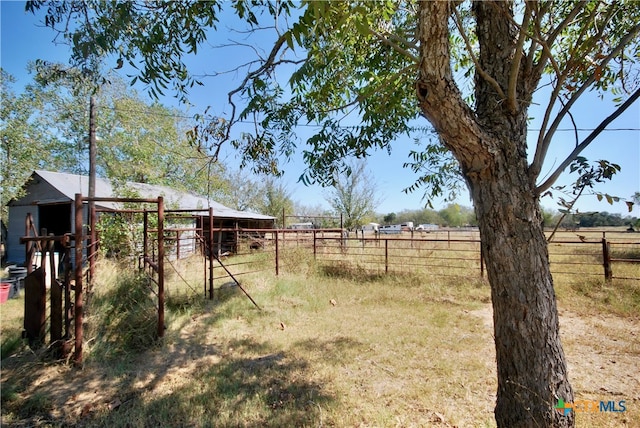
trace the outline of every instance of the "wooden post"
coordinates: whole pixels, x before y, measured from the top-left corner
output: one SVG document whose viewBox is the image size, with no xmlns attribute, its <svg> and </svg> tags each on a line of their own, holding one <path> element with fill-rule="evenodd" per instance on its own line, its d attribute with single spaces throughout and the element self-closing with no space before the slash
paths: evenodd
<svg viewBox="0 0 640 428">
<path fill-rule="evenodd" d="M 87 248 L 87 255 L 89 266 L 89 271 L 87 289 L 91 291 L 95 275 L 96 264 L 97 246 L 96 218 L 95 202 L 91 201 L 88 205 L 89 213 L 89 236 Z"/>
<path fill-rule="evenodd" d="M 165 328 L 164 315 L 164 258 L 165 254 L 164 241 L 164 204 L 162 195 L 158 199 L 158 228 L 157 226 L 158 234 L 158 292 L 158 320 L 157 333 L 159 338 L 163 337 Z"/>
<path fill-rule="evenodd" d="M 25 297 L 24 304 L 24 321 L 23 323 L 26 337 L 29 342 L 29 346 L 37 346 L 42 343 L 45 335 L 46 307 L 46 290 L 44 282 L 44 268 L 41 266 L 29 273 L 24 280 L 24 293 Z"/>
<path fill-rule="evenodd" d="M 144 269 L 146 266 L 146 262 L 149 258 L 148 249 L 148 213 L 146 208 L 144 208 L 143 213 L 143 261 L 142 268 Z"/>
<path fill-rule="evenodd" d="M 95 193 L 96 187 L 96 158 L 97 154 L 96 137 L 96 100 L 95 96 L 90 96 L 89 117 L 89 166 L 88 199 L 89 241 L 87 247 L 87 254 L 89 265 L 89 274 L 87 287 L 90 291 L 95 277 L 95 268 L 96 262 L 95 257 L 97 252 L 96 225 Z"/>
<path fill-rule="evenodd" d="M 480 246 L 480 264 L 481 276 L 483 279 L 484 275 L 484 254 L 482 246 L 482 243 Z"/>
<path fill-rule="evenodd" d="M 83 318 L 82 273 L 83 232 L 83 206 L 81 194 L 75 194 L 75 293 L 74 310 L 75 344 L 74 363 L 79 366 L 82 362 Z"/>
<path fill-rule="evenodd" d="M 233 248 L 234 248 L 233 252 L 237 254 L 238 253 L 240 252 L 239 243 L 240 236 L 238 223 L 236 220 L 234 223 L 234 241 Z"/>
<path fill-rule="evenodd" d="M 176 236 L 175 240 L 176 244 L 176 260 L 180 260 L 180 234 L 181 234 L 180 230 L 177 230 L 176 232 Z"/>
<path fill-rule="evenodd" d="M 603 259 L 603 263 L 605 279 L 610 282 L 613 277 L 611 264 L 610 243 L 603 237 L 602 241 Z"/>
<path fill-rule="evenodd" d="M 223 220 L 220 221 L 220 226 L 218 238 L 217 247 L 217 255 L 218 259 L 221 255 L 222 253 L 222 248 L 223 228 Z"/>
<path fill-rule="evenodd" d="M 25 247 L 26 251 L 25 258 L 25 266 L 27 270 L 27 275 L 33 271 L 33 256 L 35 251 L 36 245 L 36 241 L 30 242 L 27 242 Z M 29 237 L 33 228 L 33 219 L 31 213 L 27 213 L 25 221 L 25 235 L 23 236 Z"/>
</svg>

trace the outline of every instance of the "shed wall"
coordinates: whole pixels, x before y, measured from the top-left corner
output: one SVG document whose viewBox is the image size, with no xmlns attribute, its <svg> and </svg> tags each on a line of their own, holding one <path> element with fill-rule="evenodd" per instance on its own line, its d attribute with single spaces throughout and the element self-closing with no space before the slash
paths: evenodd
<svg viewBox="0 0 640 428">
<path fill-rule="evenodd" d="M 25 260 L 25 248 L 24 244 L 20 244 L 20 238 L 24 236 L 25 230 L 25 220 L 28 213 L 31 213 L 34 219 L 35 224 L 37 224 L 37 215 L 38 211 L 36 206 L 11 206 L 9 210 L 9 218 L 7 232 L 7 246 L 6 250 L 7 256 L 6 260 L 8 264 L 22 264 Z"/>
<path fill-rule="evenodd" d="M 20 238 L 25 236 L 25 222 L 27 214 L 30 212 L 39 235 L 42 224 L 39 217 L 39 210 L 37 205 L 15 205 L 11 204 L 9 208 L 9 218 L 7 234 L 7 263 L 20 265 L 25 263 L 25 245 L 20 243 Z M 74 221 L 75 211 L 73 205 L 71 207 L 71 218 L 65 221 L 70 221 L 70 229 L 64 233 L 75 233 L 75 225 Z M 83 224 L 88 224 L 88 208 L 86 203 L 83 208 Z"/>
</svg>

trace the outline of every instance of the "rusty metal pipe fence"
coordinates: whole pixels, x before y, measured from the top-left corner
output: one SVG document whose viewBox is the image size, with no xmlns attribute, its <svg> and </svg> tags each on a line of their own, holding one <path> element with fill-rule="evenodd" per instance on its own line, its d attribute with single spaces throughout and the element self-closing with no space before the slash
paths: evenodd
<svg viewBox="0 0 640 428">
<path fill-rule="evenodd" d="M 414 273 L 445 277 L 483 278 L 485 270 L 478 232 L 460 231 L 441 231 L 430 233 L 405 232 L 395 235 L 349 233 L 341 229 L 294 230 L 290 229 L 194 228 L 165 225 L 162 198 L 146 201 L 156 203 L 157 226 L 149 229 L 145 212 L 142 268 L 153 271 L 157 288 L 158 336 L 162 336 L 164 325 L 164 292 L 172 293 L 176 282 L 188 284 L 181 288 L 195 298 L 214 298 L 214 291 L 222 288 L 232 280 L 239 286 L 243 277 L 259 278 L 262 272 L 278 275 L 283 272 L 299 272 L 301 264 L 313 258 L 316 264 L 332 272 L 347 271 L 379 275 L 387 275 Z M 64 299 L 64 320 L 57 316 L 46 319 L 44 304 L 39 303 L 37 336 L 42 337 L 45 331 L 40 328 L 46 323 L 55 325 L 52 341 L 74 340 L 74 361 L 82 363 L 82 345 L 83 281 L 92 278 L 94 273 L 85 271 L 85 262 L 96 255 L 100 237 L 89 237 L 82 222 L 82 203 L 89 199 L 76 194 L 76 235 L 29 237 L 29 227 L 23 241 L 27 246 L 27 251 L 33 251 L 32 243 L 38 241 L 44 250 L 54 240 L 59 239 L 65 242 L 65 275 L 62 284 L 63 296 L 56 299 L 57 308 Z M 554 240 L 548 245 L 552 273 L 580 279 L 597 278 L 640 281 L 640 234 L 611 236 L 601 235 L 576 235 L 579 239 Z M 179 278 L 165 283 L 165 269 Z M 178 266 L 183 257 L 194 261 L 192 265 Z M 70 261 L 74 261 L 75 275 L 71 272 Z M 185 278 L 188 271 L 194 279 Z M 62 324 L 65 336 L 61 336 Z"/>
<path fill-rule="evenodd" d="M 280 254 L 276 255 L 276 262 L 282 253 L 293 248 L 312 251 L 315 259 L 319 264 L 337 269 L 352 269 L 375 274 L 426 272 L 432 275 L 469 277 L 484 276 L 485 270 L 479 235 L 463 231 L 441 231 L 433 233 L 415 233 L 405 232 L 397 235 L 349 234 L 334 230 L 289 231 L 283 229 L 280 240 Z M 630 233 L 628 238 L 607 238 L 605 232 L 595 231 L 591 234 L 602 234 L 602 237 L 577 235 L 579 240 L 554 240 L 548 245 L 552 274 L 557 275 L 570 275 L 582 277 L 598 277 L 606 279 L 640 280 L 640 236 Z"/>
<path fill-rule="evenodd" d="M 293 252 L 312 255 L 318 264 L 335 269 L 353 269 L 373 274 L 398 274 L 424 271 L 437 276 L 482 277 L 486 272 L 480 243 L 479 234 L 452 230 L 427 233 L 410 232 L 394 235 L 380 235 L 356 233 L 347 233 L 340 229 L 293 230 L 289 229 L 220 229 L 220 231 L 234 232 L 234 252 L 222 253 L 220 260 L 238 276 L 265 271 L 280 272 L 297 272 L 299 258 L 289 256 Z M 628 234 L 629 238 L 607 238 L 603 232 L 593 232 L 597 236 L 590 236 L 583 240 L 554 240 L 548 244 L 552 274 L 611 279 L 640 280 L 640 235 Z M 217 282 L 228 278 L 228 274 L 219 266 L 214 266 L 213 280 Z"/>
</svg>

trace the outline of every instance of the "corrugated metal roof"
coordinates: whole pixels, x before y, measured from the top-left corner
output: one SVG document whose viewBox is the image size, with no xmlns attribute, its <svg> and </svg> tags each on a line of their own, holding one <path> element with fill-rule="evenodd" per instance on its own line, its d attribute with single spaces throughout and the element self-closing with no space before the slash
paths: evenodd
<svg viewBox="0 0 640 428">
<path fill-rule="evenodd" d="M 225 206 L 217 202 L 185 192 L 181 192 L 165 186 L 153 185 L 143 183 L 127 182 L 127 187 L 135 191 L 142 198 L 156 198 L 163 195 L 166 207 L 181 209 L 204 209 L 213 208 L 214 216 L 218 217 L 248 219 L 271 220 L 275 217 L 249 212 L 236 210 Z M 38 176 L 57 189 L 72 201 L 77 193 L 88 194 L 88 176 L 39 170 L 35 170 L 33 174 Z M 96 177 L 95 197 L 116 197 L 110 182 L 104 179 Z M 96 205 L 110 209 L 119 209 L 121 204 L 109 202 L 97 202 Z"/>
</svg>

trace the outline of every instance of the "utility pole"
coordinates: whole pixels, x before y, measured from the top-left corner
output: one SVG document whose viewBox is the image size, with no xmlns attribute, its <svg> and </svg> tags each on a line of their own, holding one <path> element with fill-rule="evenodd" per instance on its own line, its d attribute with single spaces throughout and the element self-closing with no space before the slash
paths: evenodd
<svg viewBox="0 0 640 428">
<path fill-rule="evenodd" d="M 96 151 L 97 153 L 96 144 L 96 115 L 95 111 L 96 107 L 96 103 L 95 96 L 90 96 L 89 113 L 89 183 L 88 196 L 91 198 L 95 197 L 96 168 Z"/>
<path fill-rule="evenodd" d="M 96 174 L 96 155 L 97 151 L 96 142 L 96 100 L 94 95 L 90 96 L 89 111 L 89 172 L 88 195 L 89 199 L 88 203 L 90 234 L 89 241 L 87 247 L 87 256 L 89 260 L 89 279 L 88 288 L 91 289 L 91 284 L 95 271 L 95 258 L 97 250 L 96 219 L 95 202 L 92 198 L 95 198 Z"/>
</svg>

